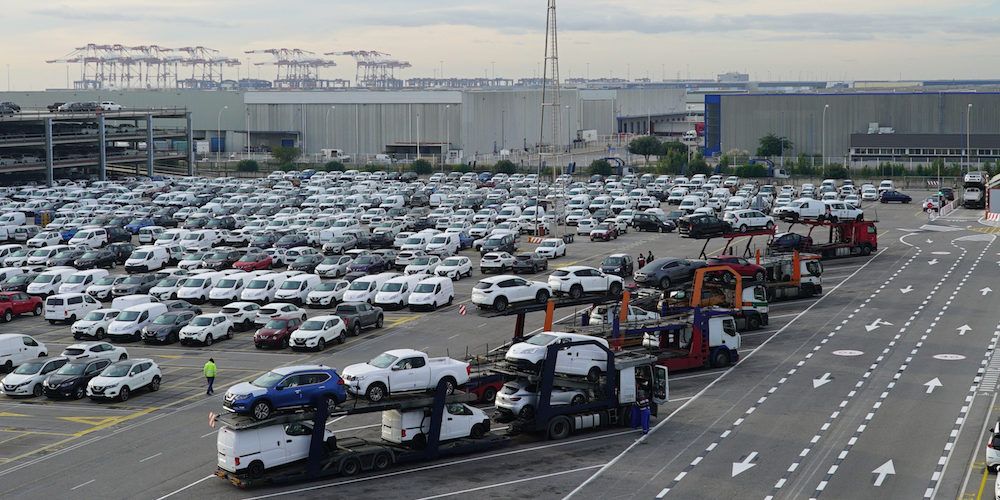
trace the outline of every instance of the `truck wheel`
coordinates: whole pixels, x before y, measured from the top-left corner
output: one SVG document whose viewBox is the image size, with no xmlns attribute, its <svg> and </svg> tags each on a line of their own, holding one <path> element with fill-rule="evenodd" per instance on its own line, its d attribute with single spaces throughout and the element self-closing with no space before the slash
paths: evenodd
<svg viewBox="0 0 1000 500">
<path fill-rule="evenodd" d="M 861 250 L 861 255 L 865 256 L 869 256 L 872 252 L 872 249 L 870 245 L 864 244 L 866 245 L 862 245 Z"/>
<path fill-rule="evenodd" d="M 470 437 L 474 439 L 481 439 L 485 435 L 486 431 L 482 424 L 474 424 L 471 429 Z"/>
<path fill-rule="evenodd" d="M 451 395 L 455 392 L 457 384 L 456 380 L 449 376 L 442 379 L 445 383 L 445 390 L 447 395 Z"/>
<path fill-rule="evenodd" d="M 480 402 L 492 404 L 495 400 L 496 394 L 496 390 L 492 387 L 487 387 L 483 392 Z"/>
<path fill-rule="evenodd" d="M 591 382 L 597 382 L 600 377 L 602 373 L 601 369 L 595 366 L 591 368 L 588 372 L 587 376 L 587 380 Z"/>
<path fill-rule="evenodd" d="M 756 330 L 760 328 L 761 324 L 760 319 L 756 316 L 750 316 L 747 321 L 748 323 L 748 330 Z"/>
<path fill-rule="evenodd" d="M 43 310 L 41 304 L 37 305 L 36 305 L 33 311 L 33 315 L 35 316 L 39 316 L 41 315 Z"/>
<path fill-rule="evenodd" d="M 425 435 L 421 433 L 414 436 L 410 443 L 410 447 L 417 450 L 421 450 L 425 448 L 427 443 L 427 439 Z"/>
<path fill-rule="evenodd" d="M 550 440 L 560 440 L 568 437 L 572 430 L 572 425 L 568 417 L 564 416 L 557 416 L 549 422 L 547 435 Z"/>
<path fill-rule="evenodd" d="M 719 349 L 711 358 L 711 363 L 713 367 L 724 367 L 730 365 L 730 356 L 728 350 L 723 349 Z"/>
<path fill-rule="evenodd" d="M 387 469 L 392 463 L 392 457 L 387 453 L 378 453 L 374 458 L 372 462 L 374 470 L 379 471 Z"/>
<path fill-rule="evenodd" d="M 251 478 L 256 479 L 262 477 L 265 471 L 265 468 L 262 462 L 258 460 L 254 460 L 256 461 L 251 462 L 247 468 L 247 473 Z"/>
<path fill-rule="evenodd" d="M 251 417 L 255 420 L 259 421 L 261 420 L 265 420 L 271 415 L 272 409 L 270 404 L 266 401 L 258 401 L 252 406 L 251 411 Z"/>
<path fill-rule="evenodd" d="M 372 383 L 366 392 L 366 398 L 371 402 L 377 402 L 382 401 L 386 397 L 387 393 L 387 388 L 381 383 Z"/>
</svg>

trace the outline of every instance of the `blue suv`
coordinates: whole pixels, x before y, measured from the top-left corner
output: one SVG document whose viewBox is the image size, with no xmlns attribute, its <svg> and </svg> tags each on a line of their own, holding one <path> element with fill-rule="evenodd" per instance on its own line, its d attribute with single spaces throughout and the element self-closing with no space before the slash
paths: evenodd
<svg viewBox="0 0 1000 500">
<path fill-rule="evenodd" d="M 318 396 L 329 396 L 329 407 L 332 409 L 346 400 L 347 396 L 344 382 L 335 369 L 322 365 L 301 365 L 277 368 L 259 377 L 251 382 L 244 382 L 233 386 L 226 392 L 223 405 L 226 410 L 241 414 L 248 414 L 255 420 L 264 420 L 270 417 L 275 411 L 311 407 Z"/>
</svg>

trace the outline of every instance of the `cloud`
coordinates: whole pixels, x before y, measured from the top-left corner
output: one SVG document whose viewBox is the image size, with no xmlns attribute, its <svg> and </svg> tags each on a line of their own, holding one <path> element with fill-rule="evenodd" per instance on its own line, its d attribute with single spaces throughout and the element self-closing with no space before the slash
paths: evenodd
<svg viewBox="0 0 1000 500">
<path fill-rule="evenodd" d="M 234 24 L 209 17 L 198 17 L 179 15 L 174 12 L 168 12 L 156 13 L 157 9 L 144 8 L 143 10 L 151 13 L 143 14 L 134 12 L 112 11 L 101 9 L 59 6 L 33 10 L 31 14 L 35 16 L 71 21 L 93 22 L 102 25 L 118 23 L 130 23 L 134 24 L 151 23 L 166 23 L 174 25 L 185 25 L 203 28 L 224 29 L 235 28 Z"/>
</svg>

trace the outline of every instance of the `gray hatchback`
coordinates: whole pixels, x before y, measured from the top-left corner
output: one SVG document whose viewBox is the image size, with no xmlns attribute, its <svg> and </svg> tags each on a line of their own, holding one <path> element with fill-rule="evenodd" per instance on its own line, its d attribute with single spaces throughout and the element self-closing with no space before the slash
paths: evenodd
<svg viewBox="0 0 1000 500">
<path fill-rule="evenodd" d="M 691 281 L 696 270 L 707 265 L 706 261 L 672 258 L 657 259 L 638 270 L 634 276 L 635 282 L 641 286 L 652 287 L 664 289 Z"/>
</svg>

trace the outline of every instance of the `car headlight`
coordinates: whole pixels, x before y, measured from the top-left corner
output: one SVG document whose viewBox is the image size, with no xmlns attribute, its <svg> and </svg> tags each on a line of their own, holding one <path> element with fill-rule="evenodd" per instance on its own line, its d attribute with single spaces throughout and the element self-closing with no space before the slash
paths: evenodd
<svg viewBox="0 0 1000 500">
<path fill-rule="evenodd" d="M 252 396 L 248 393 L 245 394 L 237 394 L 233 395 L 233 399 L 237 400 L 246 399 Z"/>
<path fill-rule="evenodd" d="M 74 384 L 75 382 L 75 380 L 67 380 L 69 381 L 65 381 L 60 384 L 60 387 L 65 386 L 70 386 Z"/>
</svg>

